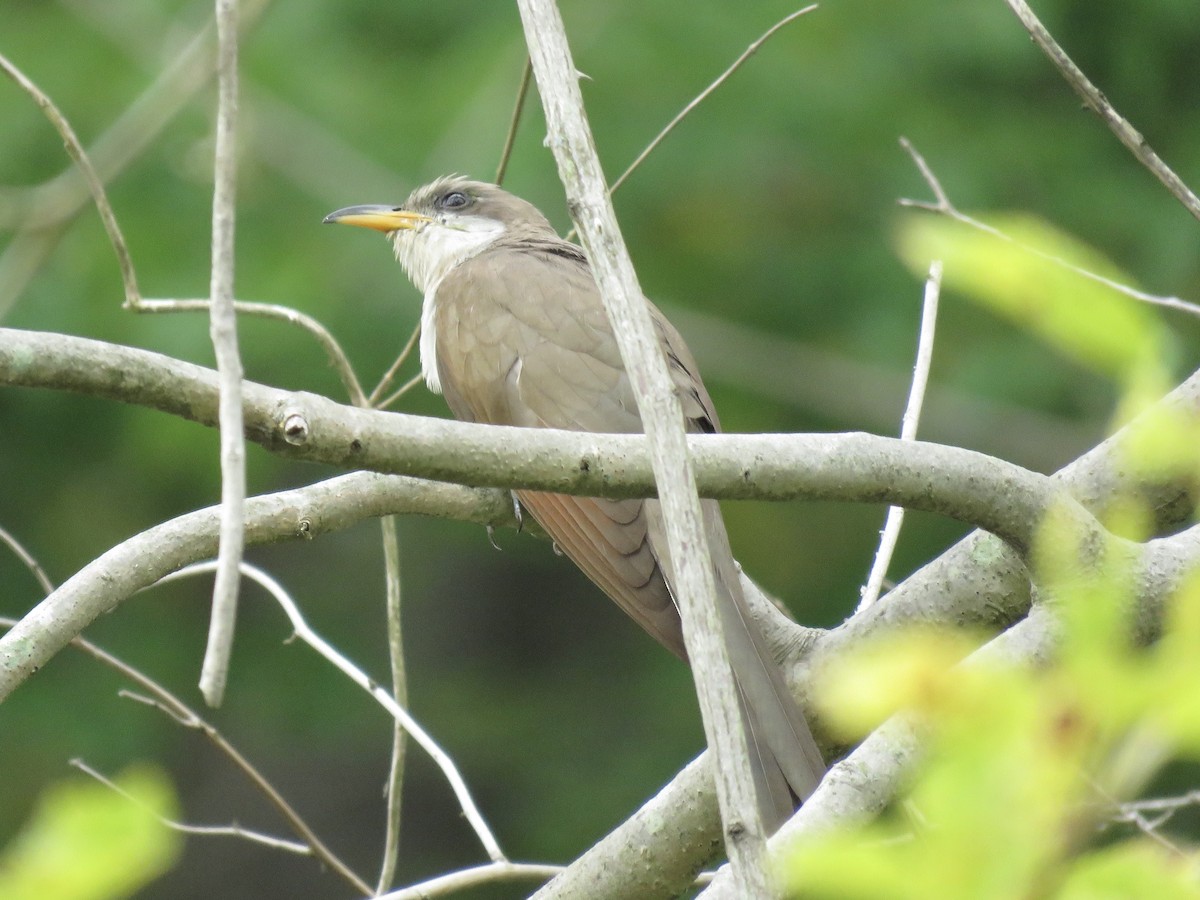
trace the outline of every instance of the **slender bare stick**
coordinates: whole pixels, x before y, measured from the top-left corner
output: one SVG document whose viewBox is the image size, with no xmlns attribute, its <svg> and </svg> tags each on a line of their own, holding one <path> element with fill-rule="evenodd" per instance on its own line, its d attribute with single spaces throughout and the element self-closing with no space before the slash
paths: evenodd
<svg viewBox="0 0 1200 900">
<path fill-rule="evenodd" d="M 358 406 L 369 405 L 360 383 L 343 349 L 327 328 L 314 318 L 293 308 L 277 304 L 234 300 L 233 307 L 237 314 L 282 320 L 306 330 L 317 340 L 340 379 L 352 403 Z M 210 311 L 212 301 L 202 298 L 175 299 L 161 298 L 141 300 L 137 310 L 152 313 L 168 313 L 194 311 Z"/>
<path fill-rule="evenodd" d="M 561 866 L 500 861 L 444 874 L 417 884 L 379 896 L 376 900 L 425 900 L 448 895 L 485 884 L 522 880 L 548 880 L 563 870 Z"/>
<path fill-rule="evenodd" d="M 365 895 L 370 893 L 370 888 L 321 841 L 302 818 L 272 785 L 219 731 L 174 694 L 142 672 L 82 637 L 76 637 L 69 643 L 113 669 L 148 693 L 151 697 L 145 697 L 122 690 L 121 695 L 154 707 L 185 728 L 199 731 L 220 752 L 259 790 L 284 818 L 297 836 L 310 847 L 313 855 L 349 883 L 352 887 Z M 0 616 L 0 626 L 10 628 L 18 624 L 17 620 Z"/>
<path fill-rule="evenodd" d="M 1077 266 L 1059 257 L 1017 240 L 998 229 L 968 215 L 957 209 L 927 162 L 907 138 L 901 137 L 900 144 L 909 154 L 935 197 L 935 202 L 921 201 L 905 198 L 898 200 L 900 206 L 923 209 L 945 215 L 954 220 L 1018 247 L 1022 250 L 1139 301 L 1185 312 L 1192 315 L 1200 316 L 1200 305 L 1175 297 L 1167 297 L 1143 292 Z"/>
<path fill-rule="evenodd" d="M 237 0 L 215 0 L 218 37 L 218 102 L 214 172 L 210 329 L 220 380 L 219 412 L 222 480 L 221 533 L 208 639 L 199 685 L 209 706 L 219 706 L 223 698 L 232 648 L 240 577 L 238 573 L 244 550 L 245 455 L 241 395 L 243 372 L 238 347 L 233 295 L 237 112 Z"/>
<path fill-rule="evenodd" d="M 70 760 L 70 765 L 97 781 L 156 819 L 166 828 L 186 834 L 205 836 L 223 836 L 236 837 L 277 849 L 283 850 L 300 855 L 312 855 L 312 849 L 309 845 L 272 836 L 236 825 L 220 826 L 201 826 L 184 823 L 165 817 L 79 758 Z"/>
<path fill-rule="evenodd" d="M 679 402 L 605 185 L 561 16 L 553 0 L 519 0 L 519 8 L 548 127 L 548 143 L 554 153 L 574 220 L 579 225 L 595 278 L 632 382 L 638 386 L 638 404 L 649 445 L 675 577 L 684 635 L 708 742 L 714 753 L 718 799 L 725 828 L 725 843 L 742 897 L 751 900 L 772 896 L 771 873 L 766 864 L 766 835 L 750 765 L 749 737 L 743 723 L 722 618 L 719 612 L 711 553 Z"/>
<path fill-rule="evenodd" d="M 509 127 L 494 180 L 497 185 L 502 185 L 515 141 L 532 77 L 532 68 L 530 60 L 526 57 L 521 79 L 514 105 Z"/>
<path fill-rule="evenodd" d="M 1151 148 L 1141 133 L 1119 114 L 1099 89 L 1097 89 L 1057 43 L 1024 0 L 1005 0 L 1036 43 L 1059 70 L 1087 107 L 1096 112 L 1117 138 L 1149 172 L 1157 178 L 1180 203 L 1196 218 L 1200 220 L 1200 200 L 1174 172 Z"/>
<path fill-rule="evenodd" d="M 620 176 L 614 180 L 610 188 L 610 193 L 617 191 L 625 181 L 675 128 L 701 103 L 726 81 L 746 62 L 759 51 L 764 44 L 780 30 L 801 16 L 818 9 L 815 3 L 789 14 L 774 24 L 757 39 L 720 75 L 678 113 L 639 154 Z"/>
<path fill-rule="evenodd" d="M 943 264 L 939 259 L 931 263 L 925 287 L 917 353 L 907 406 L 902 418 L 901 439 L 911 441 L 916 439 L 919 420 L 928 382 L 933 350 Z M 891 506 L 888 510 L 878 550 L 866 585 L 863 589 L 857 612 L 861 612 L 878 600 L 904 519 L 904 507 Z"/>
<path fill-rule="evenodd" d="M 380 406 L 385 407 L 410 386 L 411 382 L 406 384 L 402 390 L 381 404 L 379 402 L 379 398 L 395 379 L 397 373 L 416 345 L 420 332 L 420 322 L 418 321 L 397 358 L 371 393 L 366 399 L 366 405 L 372 407 Z"/>
<path fill-rule="evenodd" d="M 135 305 L 140 297 L 134 267 L 120 227 L 109 201 L 102 181 L 70 124 L 51 99 L 4 56 L 0 54 L 0 68 L 15 82 L 32 97 L 46 115 L 63 140 L 65 148 L 84 176 L 117 258 L 124 287 L 127 304 Z"/>
<path fill-rule="evenodd" d="M 401 614 L 400 548 L 395 515 L 380 519 L 385 564 L 387 632 L 390 668 L 392 673 L 392 695 L 398 705 L 407 709 L 408 700 Z M 386 791 L 385 840 L 376 893 L 382 893 L 392 886 L 399 857 L 402 791 L 407 743 L 407 733 L 399 722 L 394 722 L 391 755 Z"/>
<path fill-rule="evenodd" d="M 54 585 L 36 558 L 24 548 L 22 544 L 10 533 L 0 526 L 0 542 L 8 546 L 34 577 L 44 594 L 48 595 L 54 591 Z"/>
<path fill-rule="evenodd" d="M 616 192 L 632 174 L 671 132 L 701 103 L 726 81 L 768 41 L 773 35 L 795 19 L 816 9 L 818 4 L 812 4 L 786 16 L 777 22 L 757 39 L 716 79 L 680 111 L 648 144 L 612 184 L 609 188 L 610 195 Z M 566 240 L 572 240 L 577 232 L 573 227 L 566 235 Z"/>
<path fill-rule="evenodd" d="M 337 650 L 308 625 L 294 600 L 277 580 L 264 570 L 243 562 L 239 572 L 264 587 L 285 612 L 297 636 L 369 694 L 395 718 L 440 768 L 453 790 L 463 812 L 491 860 L 502 863 L 508 860 L 475 803 L 465 782 L 451 758 L 393 697 L 390 693 Z M 180 578 L 214 571 L 218 564 L 210 561 L 190 565 L 159 580 L 161 584 Z"/>
<path fill-rule="evenodd" d="M 394 392 L 384 399 L 376 404 L 375 408 L 383 410 L 387 409 L 402 396 L 412 389 L 420 384 L 424 379 L 423 373 L 417 373 Z"/>
</svg>

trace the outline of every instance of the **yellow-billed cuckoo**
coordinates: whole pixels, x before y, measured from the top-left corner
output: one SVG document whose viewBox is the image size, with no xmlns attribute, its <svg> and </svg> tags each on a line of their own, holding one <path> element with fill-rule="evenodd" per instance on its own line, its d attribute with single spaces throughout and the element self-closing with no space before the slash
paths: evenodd
<svg viewBox="0 0 1200 900">
<path fill-rule="evenodd" d="M 452 175 L 415 190 L 402 205 L 351 206 L 328 215 L 325 220 L 384 231 L 409 278 L 424 295 L 419 348 L 424 377 L 432 391 L 442 393 L 457 419 L 473 422 L 606 433 L 641 433 L 643 429 L 632 387 L 583 249 L 560 238 L 538 208 L 496 186 Z M 677 656 L 686 660 L 680 616 L 672 596 L 672 574 L 659 504 L 654 500 L 608 500 L 520 490 L 515 495 L 568 557 L 633 619 Z M 747 610 L 718 504 L 705 499 L 703 508 L 724 626 L 754 755 L 755 778 L 765 822 L 772 829 L 792 813 L 796 801 L 808 798 L 825 769 L 807 725 Z M 719 432 L 718 418 L 689 351 L 673 326 L 647 301 L 690 431 Z"/>
</svg>

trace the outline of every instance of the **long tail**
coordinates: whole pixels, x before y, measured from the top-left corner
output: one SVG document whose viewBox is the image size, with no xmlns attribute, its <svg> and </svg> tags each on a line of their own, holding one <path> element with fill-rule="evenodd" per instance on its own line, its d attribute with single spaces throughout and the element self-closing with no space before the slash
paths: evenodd
<svg viewBox="0 0 1200 900">
<path fill-rule="evenodd" d="M 718 591 L 719 608 L 741 701 L 743 720 L 751 739 L 755 777 L 763 820 L 772 830 L 790 816 L 796 805 L 809 797 L 826 769 L 803 715 L 791 695 L 760 630 L 749 615 L 718 503 L 707 499 L 702 503 Z M 681 624 L 670 585 L 672 569 L 659 504 L 654 500 L 606 500 L 522 491 L 517 495 L 562 549 L 601 588 L 638 623 L 674 653 L 686 660 Z"/>
<path fill-rule="evenodd" d="M 702 505 L 717 585 L 718 603 L 729 654 L 742 703 L 742 712 L 751 740 L 755 779 L 765 824 L 772 830 L 792 815 L 797 804 L 809 798 L 827 769 L 802 711 L 792 696 L 758 626 L 750 616 L 717 501 L 705 500 Z M 654 540 L 662 562 L 666 563 L 665 541 Z M 660 535 L 660 521 L 653 521 L 650 533 Z M 652 510 L 652 520 L 658 520 L 657 509 Z"/>
</svg>

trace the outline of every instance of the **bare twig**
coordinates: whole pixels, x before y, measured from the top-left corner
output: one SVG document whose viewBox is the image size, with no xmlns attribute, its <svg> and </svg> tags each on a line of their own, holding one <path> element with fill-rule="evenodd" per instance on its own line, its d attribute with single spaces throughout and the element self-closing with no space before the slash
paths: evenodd
<svg viewBox="0 0 1200 900">
<path fill-rule="evenodd" d="M 420 384 L 424 379 L 423 373 L 417 373 L 399 388 L 383 400 L 375 404 L 375 408 L 383 410 L 387 409 L 401 397 Z"/>
<path fill-rule="evenodd" d="M 1059 257 L 1017 240 L 996 228 L 970 216 L 957 209 L 926 161 L 907 138 L 901 137 L 900 144 L 909 154 L 935 197 L 935 202 L 921 201 L 905 198 L 898 200 L 900 206 L 923 209 L 945 215 L 954 220 L 1018 247 L 1022 250 L 1134 299 L 1151 304 L 1179 310 L 1200 317 L 1200 305 L 1172 296 L 1168 297 L 1146 293 L 1077 266 Z"/>
<path fill-rule="evenodd" d="M 1188 852 L 1162 833 L 1161 829 L 1177 812 L 1188 807 L 1200 805 L 1200 791 L 1190 791 L 1174 797 L 1122 801 L 1105 788 L 1089 779 L 1091 786 L 1112 813 L 1098 822 L 1098 830 L 1103 831 L 1115 824 L 1129 824 L 1175 856 L 1184 857 Z"/>
<path fill-rule="evenodd" d="M 532 68 L 529 58 L 527 56 L 524 66 L 509 126 L 494 180 L 497 185 L 502 185 L 515 141 L 523 109 L 531 82 Z"/>
<path fill-rule="evenodd" d="M 382 895 L 376 900 L 429 900 L 486 884 L 522 880 L 547 880 L 562 871 L 562 866 L 500 861 L 444 874 L 420 883 Z"/>
<path fill-rule="evenodd" d="M 63 140 L 65 148 L 84 176 L 117 258 L 125 291 L 126 303 L 136 304 L 140 296 L 133 264 L 120 227 L 109 201 L 102 181 L 69 122 L 49 97 L 4 56 L 0 54 L 0 68 L 15 82 L 30 95 L 46 115 Z"/>
<path fill-rule="evenodd" d="M 202 826 L 183 823 L 162 815 L 79 758 L 70 760 L 70 765 L 84 773 L 127 800 L 157 820 L 165 827 L 182 833 L 203 836 L 221 836 L 236 837 L 273 848 L 283 850 L 300 855 L 312 855 L 312 848 L 307 844 L 283 839 L 236 825 L 220 826 Z"/>
<path fill-rule="evenodd" d="M 212 29 L 210 25 L 199 30 L 177 56 L 85 151 L 102 183 L 109 181 L 137 157 L 210 78 L 213 70 Z M 43 183 L 28 187 L 5 187 L 0 190 L 0 227 L 42 230 L 69 222 L 88 200 L 91 190 L 82 172 L 73 165 Z"/>
<path fill-rule="evenodd" d="M 1152 175 L 1158 179 L 1179 202 L 1196 218 L 1200 220 L 1200 200 L 1175 173 L 1151 148 L 1142 135 L 1116 111 L 1101 91 L 1097 89 L 1057 43 L 1024 0 L 1005 0 L 1034 40 L 1088 107 L 1097 113 L 1117 138 Z"/>
<path fill-rule="evenodd" d="M 313 855 L 349 883 L 354 889 L 366 894 L 371 893 L 368 885 L 343 863 L 316 835 L 276 789 L 219 731 L 174 694 L 142 672 L 82 637 L 75 637 L 69 644 L 113 669 L 151 695 L 148 699 L 122 690 L 121 695 L 155 707 L 184 727 L 198 731 L 234 764 L 282 815 L 297 836 L 310 847 Z M 11 628 L 18 624 L 16 620 L 0 616 L 0 625 Z"/>
<path fill-rule="evenodd" d="M 225 689 L 235 625 L 240 566 L 244 551 L 245 454 L 241 400 L 242 366 L 238 349 L 236 317 L 233 301 L 237 112 L 238 95 L 237 0 L 215 0 L 218 37 L 218 102 L 214 165 L 210 331 L 220 379 L 220 428 L 222 491 L 221 534 L 207 646 L 199 684 L 209 706 L 220 706 Z"/>
<path fill-rule="evenodd" d="M 381 403 L 378 399 L 390 386 L 400 368 L 409 357 L 419 338 L 421 327 L 419 319 L 400 353 L 383 377 L 366 399 L 366 406 L 385 408 L 420 379 L 420 376 L 408 382 L 397 392 Z"/>
<path fill-rule="evenodd" d="M 47 574 L 34 556 L 26 550 L 22 544 L 10 533 L 0 526 L 0 543 L 7 545 L 10 549 L 26 567 L 34 577 L 44 594 L 49 594 L 53 592 L 54 586 Z"/>
<path fill-rule="evenodd" d="M 343 349 L 327 328 L 314 318 L 293 308 L 277 304 L 235 300 L 233 306 L 236 314 L 281 320 L 307 331 L 317 340 L 340 379 L 352 403 L 358 406 L 369 405 L 360 383 Z M 153 313 L 166 313 L 211 310 L 211 301 L 203 298 L 174 299 L 154 298 L 143 299 L 137 307 L 138 311 Z"/>
<path fill-rule="evenodd" d="M 896 372 L 858 354 L 832 352 L 802 340 L 753 328 L 726 316 L 662 303 L 658 306 L 684 335 L 707 377 L 757 393 L 785 406 L 815 411 L 828 421 L 876 431 L 893 427 L 895 410 L 903 407 L 908 387 L 899 388 Z M 1045 470 L 1060 464 L 1064 454 L 1075 455 L 1091 445 L 1094 434 L 1088 428 L 1059 415 L 1037 412 L 935 382 L 929 385 L 923 418 L 923 431 L 944 443 L 987 447 L 996 455 L 1035 469 Z"/>
<path fill-rule="evenodd" d="M 701 103 L 726 81 L 768 41 L 774 34 L 799 17 L 817 9 L 818 5 L 814 3 L 788 15 L 774 24 L 748 47 L 730 66 L 682 109 L 650 142 L 614 181 L 608 190 L 610 195 L 616 192 L 632 174 L 673 130 Z M 577 231 L 573 227 L 566 235 L 566 240 L 572 240 Z"/>
<path fill-rule="evenodd" d="M 389 659 L 392 676 L 392 695 L 398 705 L 407 709 L 408 703 L 406 670 L 403 646 L 400 563 L 400 548 L 395 516 L 386 516 L 380 522 L 385 562 L 387 626 Z M 392 886 L 399 857 L 402 791 L 407 742 L 407 733 L 398 721 L 393 726 L 391 756 L 386 790 L 385 840 L 376 893 L 382 893 Z"/>
<path fill-rule="evenodd" d="M 746 62 L 759 51 L 764 44 L 780 30 L 798 18 L 818 8 L 815 3 L 789 14 L 774 24 L 758 38 L 719 76 L 681 110 L 650 142 L 639 154 L 620 176 L 614 180 L 610 188 L 610 193 L 616 192 L 628 178 L 675 128 L 701 103 L 705 100 L 726 81 Z"/>
<path fill-rule="evenodd" d="M 925 287 L 917 354 L 908 402 L 902 419 L 901 440 L 915 440 L 927 386 L 932 357 L 942 271 L 942 261 L 936 260 L 931 263 Z M 898 538 L 904 516 L 904 507 L 891 506 L 888 510 L 878 550 L 866 585 L 863 589 L 857 611 L 861 612 L 878 599 Z"/>
<path fill-rule="evenodd" d="M 465 782 L 451 758 L 393 697 L 390 693 L 338 651 L 309 626 L 295 602 L 279 582 L 266 572 L 250 564 L 242 563 L 239 572 L 265 588 L 287 616 L 297 636 L 369 694 L 395 718 L 440 768 L 453 790 L 465 817 L 474 830 L 490 859 L 497 862 L 506 862 L 506 857 L 475 803 Z M 161 579 L 160 584 L 176 579 L 214 571 L 217 564 L 210 561 L 188 566 Z"/>
<path fill-rule="evenodd" d="M 1119 805 L 1122 812 L 1129 811 L 1144 813 L 1150 812 L 1157 813 L 1169 812 L 1173 813 L 1191 806 L 1200 806 L 1200 790 L 1193 790 L 1180 795 L 1163 798 L 1149 798 L 1124 802 Z"/>
</svg>

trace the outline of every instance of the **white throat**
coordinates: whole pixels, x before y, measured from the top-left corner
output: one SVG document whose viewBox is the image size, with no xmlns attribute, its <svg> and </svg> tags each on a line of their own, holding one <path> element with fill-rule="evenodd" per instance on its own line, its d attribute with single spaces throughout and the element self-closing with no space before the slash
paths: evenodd
<svg viewBox="0 0 1200 900">
<path fill-rule="evenodd" d="M 461 216 L 451 226 L 435 219 L 413 229 L 397 230 L 390 234 L 396 257 L 412 282 L 423 294 L 419 348 L 423 377 L 432 392 L 441 393 L 436 354 L 435 298 L 437 289 L 445 275 L 457 265 L 483 251 L 504 233 L 505 225 L 494 219 L 476 216 Z"/>
</svg>

